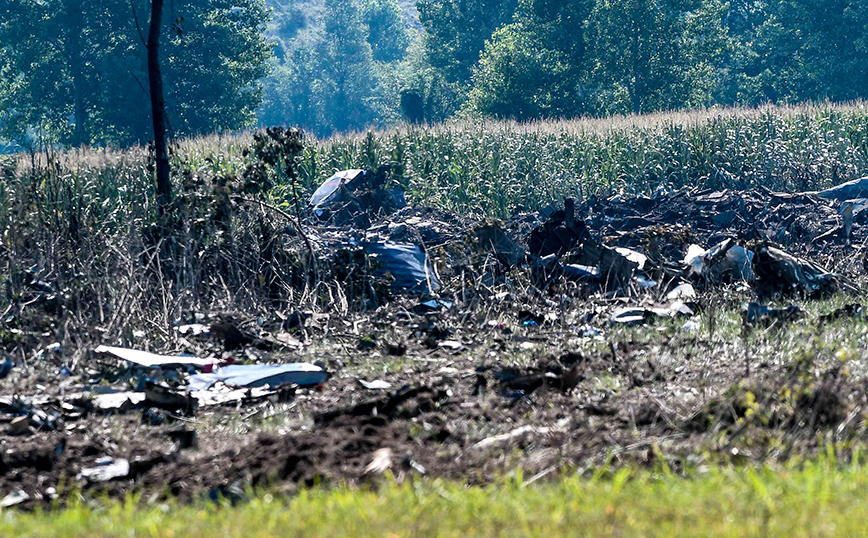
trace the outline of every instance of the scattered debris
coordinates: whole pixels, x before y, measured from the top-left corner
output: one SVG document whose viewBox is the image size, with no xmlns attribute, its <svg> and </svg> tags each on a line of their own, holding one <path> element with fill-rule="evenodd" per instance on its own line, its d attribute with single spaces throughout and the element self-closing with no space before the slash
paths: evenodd
<svg viewBox="0 0 868 538">
<path fill-rule="evenodd" d="M 0 508 L 9 508 L 18 505 L 27 501 L 31 498 L 30 495 L 23 490 L 17 490 L 5 496 L 0 502 Z"/>
<path fill-rule="evenodd" d="M 271 389 L 266 386 L 253 388 L 244 388 L 232 389 L 226 386 L 219 386 L 206 390 L 193 390 L 189 395 L 196 400 L 198 409 L 216 406 L 236 406 L 249 404 L 265 400 L 272 397 L 277 396 L 279 401 L 289 401 L 295 392 L 293 386 L 281 386 L 275 389 Z"/>
<path fill-rule="evenodd" d="M 756 257 L 753 267 L 758 279 L 756 287 L 760 293 L 767 294 L 771 292 L 787 293 L 797 293 L 808 297 L 827 296 L 841 291 L 852 293 L 858 293 L 858 287 L 848 279 L 840 275 L 831 273 L 810 261 L 794 256 L 766 243 L 762 243 L 756 250 Z"/>
<path fill-rule="evenodd" d="M 105 413 L 114 412 L 124 412 L 136 408 L 146 400 L 146 394 L 142 392 L 124 391 L 126 392 L 112 392 L 101 394 L 94 396 L 93 401 L 94 407 Z"/>
<path fill-rule="evenodd" d="M 206 325 L 198 323 L 188 324 L 179 325 L 176 329 L 180 335 L 201 336 L 205 336 L 210 335 L 210 327 Z"/>
<path fill-rule="evenodd" d="M 728 238 L 708 250 L 704 250 L 697 245 L 690 245 L 683 262 L 689 269 L 689 276 L 698 276 L 716 282 L 725 282 L 737 280 L 752 282 L 755 278 L 752 268 L 754 254 L 743 247 L 736 245 L 732 239 Z"/>
<path fill-rule="evenodd" d="M 406 205 L 405 192 L 391 181 L 391 168 L 387 165 L 379 167 L 376 171 L 355 169 L 340 171 L 328 179 L 315 191 L 310 200 L 309 206 L 320 221 L 331 221 L 340 226 L 351 223 L 356 227 L 364 229 L 370 226 L 370 217 L 381 213 L 390 214 Z"/>
<path fill-rule="evenodd" d="M 746 325 L 753 326 L 757 325 L 767 327 L 778 321 L 786 323 L 796 321 L 802 318 L 804 315 L 803 311 L 797 306 L 789 306 L 785 308 L 769 308 L 754 301 L 743 306 L 743 318 Z"/>
<path fill-rule="evenodd" d="M 392 467 L 392 450 L 388 448 L 382 448 L 375 451 L 371 462 L 364 468 L 364 474 L 382 474 Z"/>
<path fill-rule="evenodd" d="M 391 383 L 382 380 L 378 380 L 368 381 L 361 379 L 357 380 L 365 389 L 372 390 L 388 390 L 392 387 Z"/>
<path fill-rule="evenodd" d="M 453 304 L 452 302 L 439 299 L 433 299 L 418 303 L 417 305 L 412 308 L 413 312 L 418 315 L 423 315 L 438 312 L 452 308 Z"/>
<path fill-rule="evenodd" d="M 456 352 L 461 350 L 465 346 L 460 342 L 452 340 L 445 340 L 441 342 L 440 341 L 437 347 L 451 351 Z"/>
<path fill-rule="evenodd" d="M 685 189 L 632 197 L 621 194 L 564 202 L 564 208 L 516 215 L 504 223 L 403 205 L 387 171 L 354 170 L 330 178 L 311 202 L 311 210 L 281 238 L 299 247 L 299 265 L 322 259 L 319 270 L 297 272 L 292 259 L 274 280 L 293 287 L 295 279 L 323 301 L 306 303 L 303 294 L 265 304 L 255 313 L 179 312 L 173 327 L 143 326 L 99 331 L 107 341 L 129 342 L 160 332 L 168 355 L 103 345 L 94 350 L 96 360 L 74 347 L 77 341 L 51 320 L 28 327 L 26 306 L 8 312 L 0 377 L 28 378 L 22 389 L 7 381 L 0 414 L 8 440 L 2 482 L 9 495 L 0 506 L 51 499 L 48 490 L 29 489 L 31 484 L 57 484 L 60 476 L 77 476 L 83 490 L 170 492 L 174 495 L 241 496 L 245 485 L 275 479 L 305 486 L 331 478 L 352 482 L 385 472 L 460 476 L 470 469 L 482 482 L 503 471 L 488 449 L 510 451 L 538 477 L 566 461 L 597 462 L 611 446 L 644 463 L 650 444 L 683 435 L 686 450 L 719 433 L 712 426 L 749 422 L 755 408 L 756 423 L 791 435 L 807 431 L 814 443 L 817 424 L 829 424 L 851 436 L 868 396 L 843 374 L 804 372 L 811 386 L 740 387 L 731 395 L 709 395 L 720 407 L 700 406 L 703 416 L 678 418 L 716 388 L 755 377 L 750 355 L 734 371 L 730 361 L 709 361 L 719 304 L 742 304 L 745 328 L 774 327 L 807 317 L 798 307 L 769 308 L 781 295 L 810 297 L 858 289 L 868 222 L 867 199 L 830 200 L 815 192 L 789 195 L 759 189 L 744 192 Z M 663 354 L 681 352 L 685 362 L 661 359 L 657 348 L 628 331 L 598 327 L 646 324 L 667 319 Z M 214 449 L 210 419 L 227 415 L 240 422 L 244 448 L 233 442 L 224 452 Z M 57 275 L 34 276 L 19 280 L 25 303 L 50 292 L 62 296 Z M 865 321 L 864 306 L 853 303 L 817 318 L 820 323 Z M 376 379 L 384 370 L 364 369 L 386 354 L 405 357 L 406 370 Z M 259 434 L 257 424 L 276 415 L 288 426 L 278 435 Z M 763 364 L 763 381 L 791 374 L 774 364 Z M 298 362 L 315 354 L 337 374 L 332 382 L 322 365 Z M 99 428 L 104 423 L 122 430 L 107 443 Z M 556 346 L 577 346 L 582 352 L 545 355 Z M 516 353 L 535 362 L 502 363 Z M 201 443 L 208 451 L 176 455 Z M 195 356 L 172 355 L 174 348 L 192 352 Z M 311 274 L 329 277 L 312 286 Z M 358 379 L 359 365 L 372 376 Z"/>
<path fill-rule="evenodd" d="M 407 351 L 407 346 L 402 343 L 386 343 L 386 351 L 388 355 L 393 356 L 404 356 Z"/>
<path fill-rule="evenodd" d="M 585 338 L 597 338 L 602 336 L 602 331 L 596 328 L 589 325 L 584 325 L 579 327 L 576 333 L 579 336 Z"/>
<path fill-rule="evenodd" d="M 684 283 L 676 286 L 666 294 L 666 299 L 670 301 L 684 300 L 693 300 L 697 298 L 697 293 L 692 284 Z"/>
<path fill-rule="evenodd" d="M 299 349 L 305 346 L 299 339 L 295 337 L 291 334 L 287 332 L 281 332 L 275 335 L 274 334 L 274 339 L 281 344 L 287 347 Z"/>
<path fill-rule="evenodd" d="M 0 379 L 7 377 L 12 370 L 16 363 L 8 359 L 4 359 L 0 364 Z"/>
<path fill-rule="evenodd" d="M 517 266 L 525 260 L 526 254 L 522 248 L 506 234 L 502 228 L 495 225 L 488 224 L 476 228 L 473 232 L 474 238 L 483 248 L 493 253 L 499 262 L 508 267 L 513 267 Z"/>
<path fill-rule="evenodd" d="M 321 218 L 325 215 L 328 208 L 333 204 L 342 201 L 346 196 L 345 190 L 358 178 L 364 175 L 366 171 L 359 169 L 352 169 L 338 172 L 323 182 L 311 197 L 309 204 L 317 216 Z"/>
<path fill-rule="evenodd" d="M 77 480 L 84 480 L 92 482 L 105 482 L 120 478 L 124 478 L 130 475 L 130 464 L 128 460 L 124 459 L 119 459 L 105 458 L 97 461 L 95 467 L 85 468 L 76 476 Z"/>
<path fill-rule="evenodd" d="M 865 177 L 840 184 L 836 186 L 816 193 L 820 197 L 832 200 L 842 201 L 860 198 L 864 198 L 868 197 L 868 177 Z"/>
<path fill-rule="evenodd" d="M 93 351 L 97 354 L 107 354 L 145 368 L 161 368 L 192 367 L 200 369 L 207 367 L 213 366 L 214 362 L 212 359 L 203 359 L 191 356 L 172 356 L 160 355 L 138 350 L 101 345 Z"/>
<path fill-rule="evenodd" d="M 235 323 L 227 321 L 223 322 L 212 323 L 210 327 L 210 333 L 223 341 L 225 351 L 231 351 L 241 349 L 250 346 L 254 346 L 260 349 L 267 350 L 273 349 L 275 343 L 248 334 L 237 327 Z"/>
<path fill-rule="evenodd" d="M 30 420 L 29 416 L 19 416 L 11 421 L 7 430 L 8 435 L 15 436 L 25 435 L 31 433 L 32 431 L 30 427 Z"/>
<path fill-rule="evenodd" d="M 557 427 L 538 427 L 530 425 L 525 425 L 506 433 L 486 438 L 471 446 L 470 450 L 476 451 L 489 449 L 496 446 L 522 436 L 527 435 L 531 435 L 535 437 L 540 437 L 562 432 L 563 430 Z"/>
<path fill-rule="evenodd" d="M 524 326 L 537 326 L 542 325 L 545 321 L 545 316 L 533 313 L 529 311 L 525 310 L 518 311 L 518 321 Z"/>
<path fill-rule="evenodd" d="M 381 243 L 368 242 L 362 245 L 369 254 L 379 265 L 380 271 L 387 272 L 393 278 L 392 289 L 396 291 L 408 291 L 420 293 L 435 293 L 440 287 L 439 278 L 431 267 L 426 255 L 418 246 L 412 244 L 387 242 Z"/>
<path fill-rule="evenodd" d="M 610 325 L 640 325 L 657 318 L 673 318 L 679 316 L 691 316 L 695 314 L 694 310 L 681 300 L 675 300 L 669 306 L 663 307 L 623 307 L 614 311 L 610 320 Z"/>
<path fill-rule="evenodd" d="M 414 471 L 422 475 L 427 474 L 426 468 L 422 465 L 414 460 L 412 456 L 412 453 L 408 451 L 402 459 L 402 467 L 406 470 L 410 471 Z"/>
<path fill-rule="evenodd" d="M 180 412 L 186 414 L 193 414 L 197 406 L 197 401 L 190 394 L 161 385 L 148 382 L 144 390 L 145 397 L 144 404 L 149 407 L 155 407 L 171 411 Z M 215 375 L 213 374 L 197 374 L 200 375 Z"/>
<path fill-rule="evenodd" d="M 584 222 L 575 218 L 575 201 L 571 198 L 567 198 L 564 203 L 564 210 L 555 211 L 545 223 L 532 231 L 528 240 L 529 251 L 532 256 L 545 257 L 552 255 L 558 257 L 571 250 L 584 240 L 591 240 L 590 234 L 588 233 Z"/>
<path fill-rule="evenodd" d="M 689 333 L 698 333 L 701 327 L 698 320 L 689 320 L 682 325 L 682 330 Z"/>
<path fill-rule="evenodd" d="M 212 387 L 215 383 L 220 382 L 231 387 L 260 387 L 264 386 L 277 387 L 289 383 L 304 387 L 320 385 L 328 379 L 328 373 L 320 367 L 309 363 L 290 363 L 286 364 L 230 365 L 216 369 L 211 373 L 193 374 L 189 379 L 188 388 L 197 391 L 206 390 Z"/>
</svg>

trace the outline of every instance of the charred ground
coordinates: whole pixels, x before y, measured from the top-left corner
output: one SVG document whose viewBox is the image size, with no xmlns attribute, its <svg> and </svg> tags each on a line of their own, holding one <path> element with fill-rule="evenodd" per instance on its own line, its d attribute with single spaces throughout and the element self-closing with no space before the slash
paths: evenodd
<svg viewBox="0 0 868 538">
<path fill-rule="evenodd" d="M 864 284 L 865 213 L 856 211 L 849 236 L 838 203 L 810 193 L 683 189 L 646 196 L 594 196 L 577 202 L 571 219 L 561 203 L 499 221 L 414 205 L 401 208 L 394 195 L 401 182 L 390 168 L 377 169 L 325 215 L 311 215 L 270 196 L 274 170 L 286 157 L 263 137 L 258 150 L 278 152 L 233 176 L 214 177 L 190 172 L 180 179 L 175 221 L 160 226 L 112 217 L 112 204 L 96 211 L 89 201 L 65 195 L 62 168 L 34 168 L 11 195 L 4 218 L 19 213 L 20 227 L 4 244 L 6 309 L 0 334 L 9 370 L 0 384 L 3 423 L 0 491 L 11 505 L 33 506 L 65 499 L 72 489 L 121 496 L 135 491 L 149 498 L 242 498 L 247 486 L 272 486 L 290 490 L 315 484 L 376 482 L 385 470 L 402 480 L 423 475 L 483 484 L 518 468 L 535 480 L 605 464 L 657 465 L 663 459 L 674 469 L 728 461 L 761 463 L 811 456 L 832 446 L 844 460 L 864 448 L 866 418 Z M 184 408 L 146 399 L 109 408 L 98 403 L 99 394 L 142 391 L 145 382 L 181 395 L 187 369 L 142 370 L 93 351 L 101 343 L 243 363 L 309 362 L 321 364 L 332 376 L 319 387 L 250 392 L 230 404 Z M 370 249 L 389 242 L 409 245 L 423 253 L 432 270 L 419 291 L 395 288 L 399 278 Z M 715 267 L 734 246 L 754 253 L 752 282 Z M 684 258 L 692 243 L 708 250 L 707 269 L 692 274 Z M 110 203 L 130 203 L 145 186 L 132 184 Z M 129 466 L 109 479 L 93 471 L 123 461 Z M 640 266 L 615 248 L 628 248 L 646 258 Z M 54 213 L 41 210 L 46 199 L 62 209 Z M 367 388 L 362 382 L 381 381 L 382 389 Z M 726 243 L 724 253 L 711 255 L 712 247 Z M 782 311 L 756 310 L 765 307 L 799 307 Z"/>
</svg>

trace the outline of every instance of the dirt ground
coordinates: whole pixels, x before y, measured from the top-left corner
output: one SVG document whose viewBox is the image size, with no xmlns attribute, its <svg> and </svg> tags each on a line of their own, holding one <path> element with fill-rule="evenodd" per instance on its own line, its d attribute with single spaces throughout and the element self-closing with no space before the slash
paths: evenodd
<svg viewBox="0 0 868 538">
<path fill-rule="evenodd" d="M 65 501 L 76 489 L 87 496 L 141 493 L 143 499 L 243 499 L 251 485 L 289 490 L 317 484 L 376 483 L 387 472 L 404 481 L 421 475 L 484 484 L 521 468 L 526 481 L 547 480 L 563 473 L 623 464 L 658 465 L 663 459 L 673 470 L 720 461 L 772 462 L 817 452 L 824 439 L 847 444 L 842 456 L 865 439 L 866 387 L 861 365 L 844 366 L 834 353 L 800 341 L 831 327 L 865 325 L 856 306 L 824 320 L 807 305 L 818 304 L 822 314 L 862 298 L 800 290 L 785 296 L 781 290 L 731 279 L 687 278 L 682 261 L 690 243 L 708 248 L 728 238 L 750 249 L 765 241 L 826 268 L 860 291 L 864 283 L 863 246 L 868 237 L 862 213 L 855 214 L 851 238 L 835 231 L 842 224 L 837 204 L 809 195 L 686 191 L 658 196 L 589 200 L 577 205 L 576 214 L 596 242 L 646 253 L 652 262 L 644 273 L 658 284 L 646 290 L 632 282 L 619 289 L 559 274 L 539 280 L 533 259 L 511 259 L 489 228 L 495 226 L 525 254 L 530 236 L 559 206 L 537 213 L 519 213 L 501 226 L 426 208 L 408 208 L 371 223 L 365 234 L 402 238 L 425 249 L 443 283 L 436 297 L 450 303 L 433 312 L 422 312 L 417 305 L 430 297 L 401 293 L 367 312 L 346 308 L 336 299 L 333 310 L 317 312 L 298 328 L 286 329 L 286 312 L 269 319 L 243 312 L 203 313 L 212 334 L 180 336 L 157 352 L 185 352 L 248 363 L 306 362 L 321 364 L 332 376 L 318 387 L 286 389 L 228 405 L 181 410 L 141 404 L 110 412 L 87 402 L 101 392 L 133 390 L 144 376 L 174 389 L 186 371 L 139 371 L 92 351 L 101 342 L 98 328 L 68 328 L 46 308 L 37 308 L 0 333 L 7 356 L 16 365 L 0 383 L 0 493 L 4 503 L 25 508 Z M 688 302 L 694 315 L 647 319 L 636 326 L 611 322 L 619 307 L 669 305 L 668 292 L 689 281 L 698 293 Z M 749 300 L 776 305 L 803 305 L 799 322 L 772 317 L 748 325 L 739 310 Z M 231 324 L 255 339 L 228 352 L 214 324 Z M 91 471 L 124 460 L 130 467 L 109 480 Z M 290 346 L 257 346 L 257 341 L 285 333 L 294 339 Z M 321 238 L 350 234 L 349 227 L 320 226 Z M 62 330 L 76 333 L 71 347 L 51 347 Z M 367 389 L 359 381 L 385 381 L 387 389 Z M 147 335 L 135 347 L 149 348 Z"/>
</svg>

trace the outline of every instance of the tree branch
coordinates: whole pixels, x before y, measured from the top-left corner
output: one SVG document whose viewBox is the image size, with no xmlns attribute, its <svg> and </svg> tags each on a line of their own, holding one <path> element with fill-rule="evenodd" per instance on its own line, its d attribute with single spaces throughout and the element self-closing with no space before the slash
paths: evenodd
<svg viewBox="0 0 868 538">
<path fill-rule="evenodd" d="M 317 275 L 317 259 L 312 244 L 301 226 L 300 217 L 298 221 L 291 215 L 276 206 L 269 204 L 260 200 L 239 195 L 232 195 L 231 198 L 240 201 L 251 203 L 258 203 L 261 207 L 269 209 L 289 220 L 291 224 L 295 227 L 297 231 L 304 241 L 311 258 L 314 279 Z"/>
<path fill-rule="evenodd" d="M 138 18 L 134 3 L 134 0 L 130 0 L 130 6 L 132 11 L 136 26 L 138 34 L 143 45 L 143 46 L 147 47 L 147 43 L 141 28 Z"/>
</svg>

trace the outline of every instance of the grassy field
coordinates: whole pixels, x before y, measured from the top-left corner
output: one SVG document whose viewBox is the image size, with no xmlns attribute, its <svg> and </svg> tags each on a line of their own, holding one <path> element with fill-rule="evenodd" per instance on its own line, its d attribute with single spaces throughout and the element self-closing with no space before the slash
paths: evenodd
<svg viewBox="0 0 868 538">
<path fill-rule="evenodd" d="M 868 468 L 855 464 L 840 467 L 826 460 L 775 469 L 700 468 L 683 477 L 673 476 L 668 470 L 600 472 L 590 477 L 576 474 L 547 483 L 526 484 L 519 474 L 497 485 L 484 488 L 467 488 L 446 482 L 389 483 L 377 492 L 347 488 L 308 491 L 290 498 L 265 493 L 252 496 L 252 500 L 234 508 L 219 505 L 177 506 L 141 502 L 80 504 L 62 512 L 29 514 L 7 513 L 0 517 L 0 533 L 4 536 L 84 536 L 166 537 L 189 536 L 555 536 L 840 536 L 861 535 L 867 523 L 864 501 L 868 492 Z"/>
<path fill-rule="evenodd" d="M 631 192 L 650 193 L 659 187 L 676 188 L 686 185 L 715 188 L 749 188 L 761 185 L 781 191 L 799 191 L 820 188 L 848 180 L 868 169 L 868 110 L 863 104 L 753 109 L 731 109 L 526 124 L 503 122 L 446 125 L 425 129 L 412 129 L 327 141 L 306 151 L 302 177 L 318 177 L 326 170 L 348 167 L 351 163 L 395 164 L 405 177 L 411 194 L 423 203 L 506 218 L 517 204 L 533 210 L 570 194 L 582 198 L 594 193 Z"/>
</svg>

